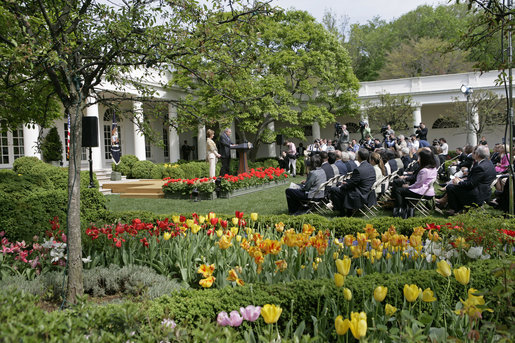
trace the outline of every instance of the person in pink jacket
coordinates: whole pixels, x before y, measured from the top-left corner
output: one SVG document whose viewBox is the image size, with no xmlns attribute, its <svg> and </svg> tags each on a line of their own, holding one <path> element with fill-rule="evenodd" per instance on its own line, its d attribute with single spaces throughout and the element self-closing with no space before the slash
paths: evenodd
<svg viewBox="0 0 515 343">
<path fill-rule="evenodd" d="M 504 145 L 500 145 L 498 148 L 500 156 L 500 162 L 496 164 L 495 169 L 496 173 L 504 173 L 507 169 L 509 165 L 509 161 L 510 157 L 508 153 L 506 153 L 506 149 Z"/>
<path fill-rule="evenodd" d="M 418 198 L 427 197 L 431 197 L 435 195 L 433 184 L 437 176 L 437 171 L 435 158 L 433 153 L 429 150 L 425 149 L 421 149 L 418 154 L 419 156 L 418 161 L 419 167 L 416 180 L 412 185 L 403 185 L 403 187 L 399 187 L 395 193 L 395 200 L 394 217 L 402 213 L 402 209 L 406 208 L 407 206 L 405 198 L 408 197 Z"/>
</svg>

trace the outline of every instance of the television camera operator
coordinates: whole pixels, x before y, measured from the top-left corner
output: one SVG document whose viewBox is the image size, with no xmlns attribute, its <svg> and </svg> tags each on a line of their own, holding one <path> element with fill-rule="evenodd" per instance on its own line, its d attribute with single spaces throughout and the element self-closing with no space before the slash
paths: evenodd
<svg viewBox="0 0 515 343">
<path fill-rule="evenodd" d="M 414 126 L 415 129 L 417 129 L 415 133 L 417 138 L 420 140 L 424 140 L 427 141 L 427 138 L 428 130 L 424 123 L 422 121 L 418 126 Z"/>
<path fill-rule="evenodd" d="M 385 148 L 393 147 L 394 146 L 396 141 L 395 136 L 395 132 L 391 127 L 389 124 L 387 125 L 383 125 L 380 130 L 380 132 L 383 136 L 383 140 Z"/>
<path fill-rule="evenodd" d="M 360 145 L 364 143 L 368 135 L 372 139 L 371 130 L 367 122 L 365 121 L 360 121 L 359 123 L 359 127 L 361 135 Z"/>
<path fill-rule="evenodd" d="M 339 151 L 346 150 L 349 144 L 349 132 L 345 124 L 343 125 L 337 122 L 335 124 L 335 135 L 338 139 L 336 145 L 336 149 L 341 150 Z"/>
</svg>

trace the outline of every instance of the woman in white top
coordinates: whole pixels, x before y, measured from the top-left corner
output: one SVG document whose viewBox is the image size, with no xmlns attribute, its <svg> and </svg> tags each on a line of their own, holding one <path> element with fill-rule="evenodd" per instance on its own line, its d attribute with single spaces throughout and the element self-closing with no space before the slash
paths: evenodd
<svg viewBox="0 0 515 343">
<path fill-rule="evenodd" d="M 209 177 L 211 178 L 215 176 L 217 159 L 221 156 L 218 152 L 217 149 L 215 142 L 213 140 L 214 135 L 214 131 L 208 128 L 207 133 L 207 147 L 206 152 L 207 156 L 206 157 L 209 164 Z"/>
</svg>

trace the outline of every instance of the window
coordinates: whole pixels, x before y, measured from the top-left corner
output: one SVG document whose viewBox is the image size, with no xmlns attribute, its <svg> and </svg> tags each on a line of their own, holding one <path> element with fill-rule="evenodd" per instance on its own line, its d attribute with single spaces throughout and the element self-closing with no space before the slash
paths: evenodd
<svg viewBox="0 0 515 343">
<path fill-rule="evenodd" d="M 163 135 L 164 153 L 164 157 L 167 158 L 169 157 L 169 143 L 168 136 L 169 130 L 167 126 L 163 126 Z"/>
<path fill-rule="evenodd" d="M 9 160 L 8 143 L 8 139 L 7 132 L 0 132 L 0 164 L 9 164 Z"/>
<path fill-rule="evenodd" d="M 14 160 L 20 157 L 24 156 L 24 144 L 23 131 L 23 127 L 18 127 L 16 130 L 12 131 L 13 141 L 13 156 Z"/>
<path fill-rule="evenodd" d="M 439 118 L 433 123 L 432 128 L 433 129 L 453 128 L 457 128 L 459 127 L 458 123 L 452 120 L 444 118 Z"/>
<path fill-rule="evenodd" d="M 347 131 L 348 129 L 349 133 L 356 133 L 360 132 L 359 129 L 359 125 L 355 123 L 350 122 L 345 124 L 347 127 Z"/>
<path fill-rule="evenodd" d="M 145 135 L 145 150 L 146 158 L 149 159 L 152 157 L 151 153 L 151 149 L 150 140 Z"/>
</svg>

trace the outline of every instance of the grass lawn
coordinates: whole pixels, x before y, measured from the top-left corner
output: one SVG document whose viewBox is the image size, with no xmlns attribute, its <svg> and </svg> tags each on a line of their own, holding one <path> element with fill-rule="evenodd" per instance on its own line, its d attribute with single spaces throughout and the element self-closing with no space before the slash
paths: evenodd
<svg viewBox="0 0 515 343">
<path fill-rule="evenodd" d="M 285 194 L 285 189 L 289 186 L 286 184 L 245 195 L 240 196 L 227 199 L 206 200 L 195 202 L 188 200 L 164 199 L 140 199 L 122 198 L 118 195 L 107 195 L 108 209 L 112 211 L 128 211 L 137 210 L 150 211 L 159 214 L 182 213 L 206 213 L 211 212 L 229 214 L 233 213 L 237 210 L 247 213 L 256 212 L 260 214 L 287 214 L 287 206 Z M 298 178 L 299 182 L 302 179 Z"/>
</svg>

